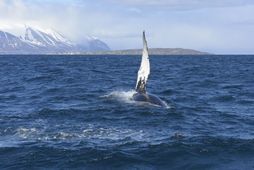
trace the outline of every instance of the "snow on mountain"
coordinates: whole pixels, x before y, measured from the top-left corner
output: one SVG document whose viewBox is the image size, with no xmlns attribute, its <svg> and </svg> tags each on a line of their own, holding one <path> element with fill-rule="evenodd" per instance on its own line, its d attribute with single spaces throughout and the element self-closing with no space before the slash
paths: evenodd
<svg viewBox="0 0 254 170">
<path fill-rule="evenodd" d="M 80 49 L 84 51 L 93 51 L 91 52 L 98 51 L 105 51 L 110 50 L 110 49 L 107 44 L 100 40 L 96 37 L 91 36 L 87 36 L 83 38 L 79 41 L 78 40 L 77 47 Z"/>
<path fill-rule="evenodd" d="M 15 36 L 7 32 L 1 31 L 0 32 L 0 47 L 3 48 L 14 48 L 19 46 L 20 44 L 19 38 L 18 38 Z"/>
<path fill-rule="evenodd" d="M 69 40 L 63 36 L 63 35 L 58 32 L 51 29 L 49 29 L 44 32 L 46 33 L 54 38 L 56 41 L 61 42 L 65 44 L 71 46 L 75 44 Z"/>
<path fill-rule="evenodd" d="M 18 53 L 24 53 L 26 51 L 34 52 L 33 48 L 28 44 L 24 42 L 18 37 L 14 35 L 7 32 L 1 31 L 0 32 L 0 53 L 2 54 L 11 53 L 9 54 Z"/>
<path fill-rule="evenodd" d="M 59 33 L 56 33 L 58 32 L 52 30 L 48 30 L 47 32 L 29 27 L 27 27 L 25 33 L 25 35 L 24 40 L 25 40 L 31 43 L 39 46 L 48 47 L 56 47 L 61 45 L 62 46 L 66 46 L 70 47 L 74 45 L 66 38 Z"/>
<path fill-rule="evenodd" d="M 106 43 L 103 42 L 97 38 L 88 36 L 80 42 L 76 43 L 72 42 L 61 34 L 56 31 L 50 29 L 44 30 L 34 28 L 30 27 L 26 27 L 25 31 L 25 35 L 18 37 L 10 33 L 5 32 L 0 30 L 0 53 L 28 53 L 26 54 L 33 53 L 43 54 L 52 53 L 80 53 L 90 51 L 97 51 L 110 50 Z"/>
</svg>

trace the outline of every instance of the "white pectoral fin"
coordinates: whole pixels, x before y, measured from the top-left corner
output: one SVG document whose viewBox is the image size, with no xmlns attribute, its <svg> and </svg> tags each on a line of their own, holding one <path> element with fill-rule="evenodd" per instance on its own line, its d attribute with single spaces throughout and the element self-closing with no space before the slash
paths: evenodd
<svg viewBox="0 0 254 170">
<path fill-rule="evenodd" d="M 150 73 L 150 65 L 148 51 L 147 42 L 145 36 L 145 32 L 143 32 L 143 48 L 142 57 L 141 64 L 139 69 L 137 78 L 136 89 L 137 89 L 139 81 L 144 81 L 144 83 L 145 85 L 148 79 L 148 77 Z"/>
</svg>

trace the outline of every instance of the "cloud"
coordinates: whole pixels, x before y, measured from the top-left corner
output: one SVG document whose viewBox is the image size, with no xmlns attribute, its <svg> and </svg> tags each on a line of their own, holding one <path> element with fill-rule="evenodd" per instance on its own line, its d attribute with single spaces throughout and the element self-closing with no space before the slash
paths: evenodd
<svg viewBox="0 0 254 170">
<path fill-rule="evenodd" d="M 27 0 L 5 0 L 1 2 L 0 11 L 0 27 L 9 27 L 9 29 L 14 28 L 12 29 L 19 28 L 23 25 L 30 25 L 34 27 L 47 28 L 53 28 L 60 31 L 64 32 L 69 36 L 73 38 L 76 36 L 82 36 L 78 35 L 84 24 L 84 20 L 87 21 L 87 25 L 91 24 L 92 20 L 89 16 L 85 14 L 81 11 L 86 9 L 78 5 L 78 1 L 69 2 L 65 1 L 65 3 L 60 2 L 56 1 L 52 1 L 46 0 L 47 4 L 45 1 L 35 0 L 36 1 Z M 92 13 L 92 12 L 87 10 L 87 14 Z"/>
<path fill-rule="evenodd" d="M 190 9 L 207 8 L 222 7 L 226 7 L 237 6 L 254 4 L 254 2 L 251 0 L 124 0 L 120 1 L 114 0 L 109 0 L 119 4 L 136 6 L 142 7 L 140 6 L 147 7 L 156 7 L 174 9 Z"/>
<path fill-rule="evenodd" d="M 213 53 L 253 53 L 252 43 L 254 44 L 253 34 L 254 26 L 254 1 L 246 0 L 183 0 L 124 0 L 120 1 L 114 0 L 95 0 L 91 1 L 85 0 L 0 0 L 0 29 L 10 30 L 18 34 L 24 34 L 24 24 L 44 29 L 47 28 L 52 28 L 74 40 L 79 40 L 88 35 L 96 36 L 105 41 L 113 49 L 140 48 L 142 45 L 141 36 L 142 30 L 146 30 L 148 41 L 150 47 L 176 47 L 191 48 L 206 51 Z"/>
</svg>

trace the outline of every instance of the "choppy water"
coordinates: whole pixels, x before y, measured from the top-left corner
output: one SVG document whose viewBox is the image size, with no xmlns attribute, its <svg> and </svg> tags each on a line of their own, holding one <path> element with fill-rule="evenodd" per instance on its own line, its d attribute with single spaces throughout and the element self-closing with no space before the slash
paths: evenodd
<svg viewBox="0 0 254 170">
<path fill-rule="evenodd" d="M 254 56 L 151 56 L 151 74 L 149 80 L 148 91 L 159 96 L 168 104 L 170 108 L 162 108 L 144 104 L 136 103 L 130 100 L 136 81 L 136 74 L 140 61 L 140 57 L 122 56 L 0 56 L 0 168 L 52 168 L 123 169 L 254 169 Z"/>
</svg>

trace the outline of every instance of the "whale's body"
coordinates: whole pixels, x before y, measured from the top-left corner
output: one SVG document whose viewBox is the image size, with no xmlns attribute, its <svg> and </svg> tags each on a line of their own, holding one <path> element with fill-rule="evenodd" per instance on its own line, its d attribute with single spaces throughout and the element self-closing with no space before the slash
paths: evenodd
<svg viewBox="0 0 254 170">
<path fill-rule="evenodd" d="M 163 101 L 158 97 L 157 96 L 146 93 L 140 93 L 136 92 L 133 96 L 133 100 L 140 102 L 146 102 L 151 104 L 154 105 L 165 107 L 167 107 L 166 103 Z"/>
<path fill-rule="evenodd" d="M 143 53 L 140 67 L 138 73 L 136 87 L 136 93 L 134 93 L 133 98 L 134 101 L 143 102 L 147 102 L 151 104 L 160 106 L 165 107 L 166 107 L 166 103 L 161 100 L 160 98 L 153 95 L 147 93 L 146 90 L 146 85 L 150 71 L 150 64 L 149 59 L 147 42 L 145 36 L 145 32 L 143 32 Z"/>
</svg>

